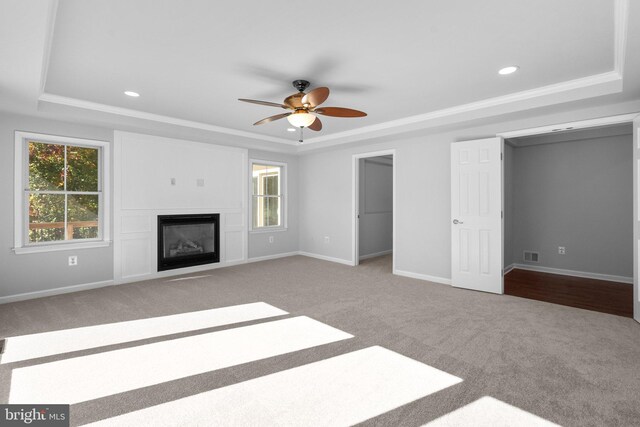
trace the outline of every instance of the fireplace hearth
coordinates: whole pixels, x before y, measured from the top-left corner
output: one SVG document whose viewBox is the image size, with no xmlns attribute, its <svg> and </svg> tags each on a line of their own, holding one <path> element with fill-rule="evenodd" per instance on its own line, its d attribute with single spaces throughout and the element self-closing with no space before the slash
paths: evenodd
<svg viewBox="0 0 640 427">
<path fill-rule="evenodd" d="M 158 271 L 181 268 L 219 262 L 220 258 L 219 247 L 219 214 L 188 214 L 184 215 L 158 215 Z"/>
</svg>

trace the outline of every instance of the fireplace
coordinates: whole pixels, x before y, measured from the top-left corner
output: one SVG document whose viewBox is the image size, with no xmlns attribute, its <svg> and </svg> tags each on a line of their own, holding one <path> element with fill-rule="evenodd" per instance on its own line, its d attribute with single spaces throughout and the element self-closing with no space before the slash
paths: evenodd
<svg viewBox="0 0 640 427">
<path fill-rule="evenodd" d="M 219 214 L 189 214 L 185 215 L 158 215 L 158 271 L 174 269 L 219 262 L 220 258 L 219 241 Z"/>
</svg>

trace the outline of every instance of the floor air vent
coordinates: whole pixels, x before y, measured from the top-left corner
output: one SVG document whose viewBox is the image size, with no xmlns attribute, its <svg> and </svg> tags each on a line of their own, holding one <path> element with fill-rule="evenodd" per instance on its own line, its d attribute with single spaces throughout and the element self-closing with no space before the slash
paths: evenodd
<svg viewBox="0 0 640 427">
<path fill-rule="evenodd" d="M 539 262 L 539 252 L 525 251 L 523 253 L 523 260 L 526 262 Z"/>
</svg>

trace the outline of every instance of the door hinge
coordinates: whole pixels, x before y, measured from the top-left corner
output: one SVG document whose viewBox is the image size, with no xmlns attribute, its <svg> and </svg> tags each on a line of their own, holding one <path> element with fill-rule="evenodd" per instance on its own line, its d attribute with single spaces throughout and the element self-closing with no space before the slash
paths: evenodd
<svg viewBox="0 0 640 427">
<path fill-rule="evenodd" d="M 503 153 L 500 153 L 500 160 L 503 160 Z"/>
<path fill-rule="evenodd" d="M 504 214 L 502 210 L 501 213 L 501 218 L 504 218 Z"/>
</svg>

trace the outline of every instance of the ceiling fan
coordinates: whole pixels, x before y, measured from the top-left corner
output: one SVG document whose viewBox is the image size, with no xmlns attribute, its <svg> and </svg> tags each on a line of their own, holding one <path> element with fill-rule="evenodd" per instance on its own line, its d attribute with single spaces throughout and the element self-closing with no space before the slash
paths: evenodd
<svg viewBox="0 0 640 427">
<path fill-rule="evenodd" d="M 302 143 L 302 129 L 307 128 L 318 132 L 322 129 L 322 123 L 316 114 L 335 117 L 365 117 L 367 114 L 361 111 L 347 108 L 337 107 L 319 107 L 329 96 L 329 88 L 325 87 L 320 87 L 312 90 L 308 93 L 304 92 L 310 84 L 307 80 L 296 80 L 291 83 L 299 92 L 285 98 L 282 104 L 264 101 L 249 99 L 239 99 L 240 101 L 286 109 L 291 111 L 265 118 L 253 124 L 259 125 L 281 119 L 286 117 L 291 125 L 301 129 L 300 139 L 299 142 Z"/>
</svg>

